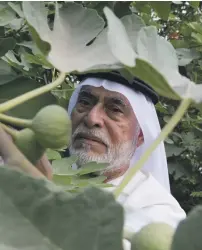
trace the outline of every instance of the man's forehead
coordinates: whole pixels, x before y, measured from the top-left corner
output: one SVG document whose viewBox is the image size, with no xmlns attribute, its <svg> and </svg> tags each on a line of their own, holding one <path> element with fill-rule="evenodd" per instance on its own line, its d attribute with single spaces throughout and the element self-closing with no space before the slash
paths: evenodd
<svg viewBox="0 0 202 250">
<path fill-rule="evenodd" d="M 121 93 L 113 91 L 108 90 L 101 86 L 102 87 L 97 87 L 86 85 L 84 87 L 83 85 L 80 91 L 80 95 L 87 92 L 97 97 L 101 97 L 106 98 L 104 97 L 118 98 L 123 100 L 126 104 L 130 104 L 127 98 Z"/>
</svg>

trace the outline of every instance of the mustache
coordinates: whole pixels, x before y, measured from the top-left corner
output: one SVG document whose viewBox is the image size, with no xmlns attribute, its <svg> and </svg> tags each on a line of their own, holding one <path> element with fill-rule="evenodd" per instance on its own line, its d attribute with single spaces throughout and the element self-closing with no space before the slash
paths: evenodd
<svg viewBox="0 0 202 250">
<path fill-rule="evenodd" d="M 73 143 L 76 138 L 76 137 L 81 136 L 86 136 L 84 135 L 91 137 L 95 137 L 99 139 L 102 143 L 109 147 L 111 144 L 109 140 L 107 134 L 102 131 L 98 129 L 89 129 L 84 126 L 85 125 L 81 125 L 77 127 L 77 128 L 72 135 L 72 141 Z"/>
</svg>

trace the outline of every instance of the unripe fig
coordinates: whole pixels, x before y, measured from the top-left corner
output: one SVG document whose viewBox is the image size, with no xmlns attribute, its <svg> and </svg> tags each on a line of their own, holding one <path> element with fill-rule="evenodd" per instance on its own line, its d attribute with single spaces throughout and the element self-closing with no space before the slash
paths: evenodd
<svg viewBox="0 0 202 250">
<path fill-rule="evenodd" d="M 71 121 L 66 110 L 63 108 L 57 105 L 50 105 L 43 108 L 37 113 L 32 122 L 31 128 L 35 133 L 38 140 L 40 144 L 46 148 L 57 149 L 63 148 L 69 144 L 71 136 Z"/>
<path fill-rule="evenodd" d="M 131 250 L 170 250 L 171 244 L 172 244 L 172 240 L 174 233 L 174 228 L 173 228 L 169 225 L 165 223 L 152 223 L 144 227 L 132 237 L 131 242 Z"/>
<path fill-rule="evenodd" d="M 31 129 L 27 128 L 26 128 L 17 133 L 17 134 L 14 141 L 15 144 L 18 148 L 26 157 L 31 163 L 35 165 L 40 158 L 41 158 L 45 151 L 45 148 L 39 144 L 36 138 L 35 134 Z"/>
<path fill-rule="evenodd" d="M 186 219 L 182 220 L 177 227 L 176 231 L 174 235 L 171 249 L 174 250 L 201 250 L 202 248 L 202 206 L 198 205 L 188 214 Z"/>
</svg>

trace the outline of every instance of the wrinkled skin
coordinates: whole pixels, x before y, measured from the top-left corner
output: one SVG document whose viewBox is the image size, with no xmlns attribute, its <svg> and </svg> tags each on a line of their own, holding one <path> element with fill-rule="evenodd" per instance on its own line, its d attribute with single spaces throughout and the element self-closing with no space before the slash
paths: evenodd
<svg viewBox="0 0 202 250">
<path fill-rule="evenodd" d="M 107 175 L 111 175 L 110 178 L 115 178 L 123 174 L 129 166 L 130 159 L 138 146 L 140 146 L 143 141 L 142 133 L 135 115 L 129 102 L 125 96 L 117 92 L 110 91 L 103 88 L 104 87 L 83 86 L 81 90 L 76 104 L 71 114 L 72 126 L 72 144 L 70 148 L 70 153 L 75 154 L 79 157 L 78 166 L 91 161 L 106 162 L 110 164 Z"/>
</svg>

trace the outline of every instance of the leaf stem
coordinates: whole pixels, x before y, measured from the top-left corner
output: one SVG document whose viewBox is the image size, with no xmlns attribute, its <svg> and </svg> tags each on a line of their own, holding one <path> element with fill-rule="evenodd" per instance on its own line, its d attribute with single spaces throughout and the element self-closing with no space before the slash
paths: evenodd
<svg viewBox="0 0 202 250">
<path fill-rule="evenodd" d="M 1 104 L 0 105 L 0 113 L 2 113 L 11 109 L 33 98 L 43 94 L 53 89 L 59 85 L 64 81 L 66 75 L 67 74 L 62 72 L 56 80 L 49 84 L 36 89 L 19 96 Z"/>
<path fill-rule="evenodd" d="M 16 138 L 18 131 L 17 131 L 14 129 L 13 129 L 2 123 L 0 123 L 0 125 L 7 134 L 9 134 L 14 140 Z"/>
<path fill-rule="evenodd" d="M 174 128 L 177 125 L 181 118 L 184 114 L 189 106 L 191 104 L 192 100 L 187 98 L 188 99 L 183 99 L 177 110 L 170 120 L 165 126 L 157 138 L 148 148 L 139 160 L 134 167 L 130 168 L 128 172 L 122 181 L 119 185 L 114 191 L 114 194 L 116 198 L 118 197 L 125 187 L 133 177 L 142 167 L 146 161 L 147 161 L 151 154 L 157 147 L 168 135 Z"/>
<path fill-rule="evenodd" d="M 10 124 L 15 125 L 19 127 L 29 127 L 31 124 L 32 120 L 24 119 L 22 119 L 10 116 L 3 114 L 0 113 L 0 121 L 2 121 Z"/>
</svg>

